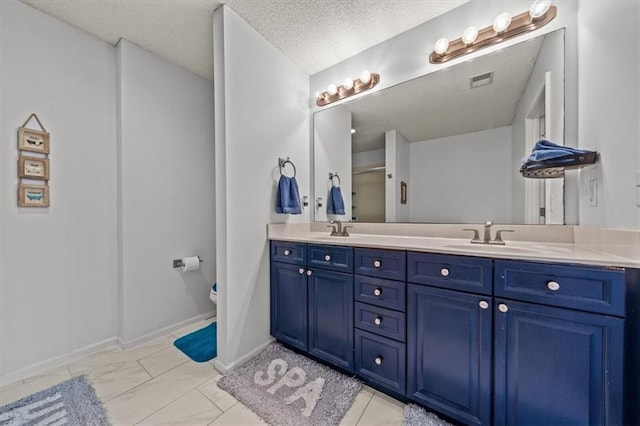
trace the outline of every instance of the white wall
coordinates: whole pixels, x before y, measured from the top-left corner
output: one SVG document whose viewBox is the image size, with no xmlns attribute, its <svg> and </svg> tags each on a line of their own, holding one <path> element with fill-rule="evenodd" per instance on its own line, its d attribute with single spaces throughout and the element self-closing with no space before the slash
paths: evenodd
<svg viewBox="0 0 640 426">
<path fill-rule="evenodd" d="M 314 140 L 315 140 L 313 157 L 314 161 L 314 192 L 316 197 L 322 197 L 324 205 L 319 209 L 315 209 L 315 221 L 339 220 L 348 221 L 352 219 L 352 201 L 351 197 L 352 189 L 352 163 L 351 140 L 351 114 L 345 107 L 340 106 L 326 110 L 324 114 L 314 114 Z M 345 215 L 327 214 L 328 197 L 331 185 L 338 185 L 338 179 L 334 178 L 332 183 L 329 179 L 329 172 L 338 174 L 345 207 Z"/>
<path fill-rule="evenodd" d="M 558 31 L 546 35 L 527 85 L 518 105 L 512 125 L 512 148 L 511 165 L 513 210 L 512 214 L 514 223 L 525 223 L 525 180 L 519 172 L 523 157 L 530 154 L 526 149 L 526 132 L 525 119 L 537 97 L 541 88 L 545 83 L 545 73 L 550 72 L 551 82 L 547 88 L 549 103 L 546 108 L 550 113 L 549 121 L 551 125 L 547 132 L 547 139 L 557 144 L 577 147 L 577 140 L 573 138 L 565 140 L 564 124 L 565 120 L 565 96 L 564 92 L 565 74 L 564 66 L 565 56 L 563 47 L 565 35 L 565 31 Z M 550 183 L 553 187 L 551 193 L 553 198 L 551 205 L 560 207 L 563 196 L 562 179 L 553 179 Z M 564 204 L 568 206 L 574 206 L 577 202 L 577 188 L 569 185 L 567 193 L 568 198 Z M 564 223 L 571 224 L 577 224 L 576 207 L 569 207 L 568 211 L 572 213 L 571 217 L 567 217 Z M 566 172 L 568 176 L 574 172 Z"/>
<path fill-rule="evenodd" d="M 211 314 L 215 307 L 208 298 L 211 285 L 215 279 L 215 227 L 213 95 L 213 83 L 162 59 L 126 40 L 121 40 L 117 46 L 119 74 L 118 103 L 120 118 L 118 145 L 121 197 L 120 203 L 121 263 L 121 343 L 129 345 L 157 331 L 188 319 Z M 186 273 L 172 267 L 172 259 L 198 255 L 203 259 L 200 270 Z"/>
<path fill-rule="evenodd" d="M 578 10 L 579 94 L 580 103 L 579 118 L 579 147 L 587 149 L 596 148 L 600 155 L 600 163 L 593 167 L 585 168 L 581 172 L 580 224 L 618 228 L 640 229 L 640 208 L 636 207 L 635 172 L 640 170 L 640 130 L 637 125 L 640 115 L 640 2 L 591 1 L 580 1 Z M 597 206 L 589 206 L 587 189 L 590 180 L 597 181 Z"/>
<path fill-rule="evenodd" d="M 0 168 L 0 374 L 0 385 L 11 380 L 8 374 L 105 341 L 114 341 L 117 327 L 116 173 L 116 55 L 113 47 L 17 1 L 3 0 L 0 4 Z M 37 114 L 51 135 L 50 208 L 17 208 L 17 129 L 33 111 Z"/>
<path fill-rule="evenodd" d="M 405 204 L 401 204 L 401 182 L 409 182 L 410 175 L 409 144 L 402 134 L 396 130 L 390 130 L 385 133 L 385 162 L 386 168 L 385 173 L 387 178 L 385 180 L 385 220 L 388 222 L 405 222 L 409 221 L 410 215 L 410 201 Z"/>
<path fill-rule="evenodd" d="M 278 174 L 278 157 L 290 157 L 297 167 L 301 195 L 309 193 L 310 138 L 309 107 L 309 77 L 304 72 L 224 5 L 214 11 L 214 52 L 216 183 L 216 224 L 218 299 L 218 354 L 216 367 L 223 371 L 236 366 L 271 340 L 269 333 L 269 251 L 266 236 L 266 224 L 278 222 L 308 222 L 310 217 L 308 208 L 300 215 L 276 215 L 275 210 L 275 197 Z"/>
<path fill-rule="evenodd" d="M 409 186 L 410 216 L 412 222 L 447 223 L 482 223 L 488 220 L 498 223 L 512 223 L 510 215 L 511 203 L 511 126 L 419 142 L 410 144 L 410 167 L 411 173 Z M 492 182 L 492 186 L 487 186 L 486 182 Z"/>
</svg>

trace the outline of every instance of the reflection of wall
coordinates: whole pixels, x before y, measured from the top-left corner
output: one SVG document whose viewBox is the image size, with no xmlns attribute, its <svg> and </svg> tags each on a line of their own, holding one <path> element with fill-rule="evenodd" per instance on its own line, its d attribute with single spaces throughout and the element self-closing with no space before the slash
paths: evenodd
<svg viewBox="0 0 640 426">
<path fill-rule="evenodd" d="M 315 221 L 338 220 L 350 220 L 352 216 L 350 195 L 352 191 L 351 176 L 352 159 L 351 148 L 351 113 L 345 108 L 340 106 L 326 110 L 321 114 L 314 115 L 314 179 L 315 197 L 322 197 L 324 204 L 320 210 L 316 210 Z M 327 215 L 327 200 L 329 187 L 328 172 L 339 172 L 342 193 L 345 204 L 345 215 Z"/>
<path fill-rule="evenodd" d="M 529 154 L 525 149 L 526 140 L 525 127 L 525 117 L 536 98 L 540 89 L 545 84 L 545 73 L 549 71 L 551 76 L 550 87 L 546 88 L 551 95 L 547 111 L 550 111 L 550 118 L 551 127 L 547 131 L 547 139 L 555 143 L 576 146 L 576 140 L 565 140 L 564 129 L 565 116 L 564 111 L 565 106 L 564 85 L 565 80 L 563 39 L 565 35 L 564 31 L 557 31 L 546 35 L 528 83 L 519 103 L 512 125 L 512 137 L 513 143 L 511 160 L 512 166 L 511 171 L 512 179 L 513 219 L 514 223 L 525 223 L 525 180 L 519 172 L 522 158 Z M 551 192 L 555 198 L 550 205 L 557 206 L 562 205 L 563 192 L 561 179 L 555 179 L 550 183 L 555 186 Z M 566 223 L 571 224 L 577 223 L 576 211 L 570 207 L 567 212 L 574 215 L 566 218 Z M 567 191 L 567 204 L 575 203 L 575 191 Z"/>
<path fill-rule="evenodd" d="M 385 170 L 358 174 L 353 175 L 353 214 L 358 221 L 367 222 L 385 222 Z"/>
<path fill-rule="evenodd" d="M 366 152 L 353 153 L 352 158 L 352 166 L 354 169 L 356 168 L 375 165 L 377 166 L 384 165 L 385 161 L 385 149 L 376 149 L 378 150 L 364 151 Z"/>
<path fill-rule="evenodd" d="M 640 129 L 638 124 L 640 113 L 640 2 L 580 1 L 578 19 L 579 59 L 579 98 L 580 102 L 579 119 L 580 148 L 591 149 L 596 148 L 600 154 L 600 164 L 580 171 L 581 190 L 580 211 L 580 224 L 635 229 L 640 229 L 640 208 L 636 206 L 635 172 L 640 172 Z M 588 188 L 590 179 L 597 182 L 597 206 L 589 206 Z"/>
<path fill-rule="evenodd" d="M 419 142 L 410 144 L 410 164 L 411 176 L 409 185 L 410 221 L 440 223 L 465 223 L 472 222 L 481 223 L 487 220 L 491 220 L 497 223 L 511 223 L 511 126 Z"/>
<path fill-rule="evenodd" d="M 386 131 L 385 138 L 385 161 L 387 178 L 385 187 L 385 193 L 386 203 L 385 214 L 387 222 L 405 222 L 409 221 L 409 214 L 410 198 L 406 204 L 401 204 L 400 191 L 401 182 L 408 182 L 410 170 L 409 155 L 409 142 L 396 130 Z M 391 174 L 391 178 L 387 177 Z"/>
</svg>

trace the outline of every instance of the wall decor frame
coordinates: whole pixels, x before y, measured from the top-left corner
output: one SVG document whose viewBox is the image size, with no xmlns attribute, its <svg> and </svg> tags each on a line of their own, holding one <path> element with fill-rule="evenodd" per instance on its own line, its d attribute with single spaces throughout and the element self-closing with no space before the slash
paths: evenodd
<svg viewBox="0 0 640 426">
<path fill-rule="evenodd" d="M 35 113 L 32 113 L 22 126 L 18 130 L 18 146 L 19 150 L 23 151 L 36 152 L 44 154 L 49 154 L 50 150 L 50 135 L 46 130 Z M 32 117 L 35 118 L 38 124 L 41 128 L 41 130 L 37 130 L 25 127 Z"/>
<path fill-rule="evenodd" d="M 18 203 L 19 207 L 49 207 L 49 185 L 28 185 L 18 184 Z"/>
<path fill-rule="evenodd" d="M 22 178 L 42 180 L 49 181 L 49 159 L 45 158 L 24 156 L 20 155 L 18 161 L 18 167 L 19 177 Z"/>
</svg>

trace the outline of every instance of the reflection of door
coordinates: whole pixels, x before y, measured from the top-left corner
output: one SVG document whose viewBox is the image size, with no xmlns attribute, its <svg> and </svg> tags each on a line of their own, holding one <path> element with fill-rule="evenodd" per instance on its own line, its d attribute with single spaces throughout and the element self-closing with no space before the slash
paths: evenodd
<svg viewBox="0 0 640 426">
<path fill-rule="evenodd" d="M 376 168 L 371 170 L 354 171 L 352 179 L 352 189 L 353 187 L 352 202 L 353 220 L 365 222 L 385 222 L 385 172 L 384 168 Z"/>
</svg>

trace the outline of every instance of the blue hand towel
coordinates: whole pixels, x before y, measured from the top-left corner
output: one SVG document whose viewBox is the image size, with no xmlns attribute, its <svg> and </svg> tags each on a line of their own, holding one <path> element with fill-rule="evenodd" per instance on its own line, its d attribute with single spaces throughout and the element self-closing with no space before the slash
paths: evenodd
<svg viewBox="0 0 640 426">
<path fill-rule="evenodd" d="M 534 147 L 531 154 L 523 159 L 523 164 L 532 161 L 559 160 L 562 157 L 580 154 L 584 154 L 591 151 L 582 150 L 575 148 L 555 144 L 547 140 L 539 140 Z M 567 161 L 571 162 L 576 160 L 568 157 Z"/>
<path fill-rule="evenodd" d="M 302 214 L 298 185 L 295 177 L 289 177 L 281 175 L 279 182 L 276 201 L 276 213 L 285 214 Z"/>
<path fill-rule="evenodd" d="M 328 199 L 327 206 L 327 214 L 345 215 L 344 202 L 341 192 L 341 188 L 337 186 L 332 186 L 330 192 Z"/>
</svg>

